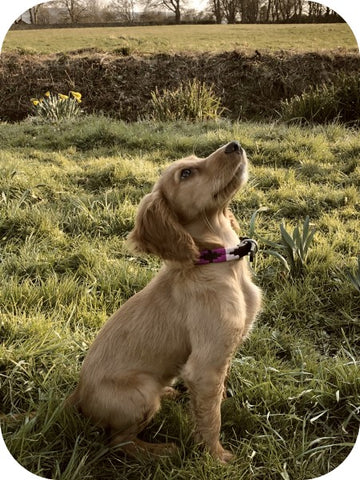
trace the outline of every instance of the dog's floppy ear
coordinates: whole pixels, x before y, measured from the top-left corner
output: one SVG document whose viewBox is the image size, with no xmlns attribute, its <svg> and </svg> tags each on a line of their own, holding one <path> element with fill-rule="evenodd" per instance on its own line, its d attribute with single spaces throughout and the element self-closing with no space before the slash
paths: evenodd
<svg viewBox="0 0 360 480">
<path fill-rule="evenodd" d="M 195 262 L 199 255 L 199 251 L 190 235 L 179 222 L 176 215 L 171 209 L 166 199 L 160 191 L 156 190 L 144 197 L 140 204 L 135 222 L 135 226 L 128 238 L 131 247 L 137 252 L 142 252 L 155 254 L 166 260 L 188 261 Z"/>
</svg>

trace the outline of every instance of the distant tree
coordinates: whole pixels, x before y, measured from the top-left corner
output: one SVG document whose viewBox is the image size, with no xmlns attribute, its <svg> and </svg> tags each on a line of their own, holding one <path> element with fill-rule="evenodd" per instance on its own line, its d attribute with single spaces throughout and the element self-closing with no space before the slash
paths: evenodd
<svg viewBox="0 0 360 480">
<path fill-rule="evenodd" d="M 31 25 L 32 24 L 37 24 L 38 22 L 38 17 L 42 5 L 40 4 L 28 9 L 29 17 Z"/>
<path fill-rule="evenodd" d="M 168 19 L 167 18 L 166 12 L 162 11 L 145 8 L 142 12 L 139 13 L 138 17 L 137 17 L 139 22 L 145 24 L 154 24 L 158 25 L 166 23 Z"/>
<path fill-rule="evenodd" d="M 296 4 L 296 0 L 279 0 L 279 5 L 281 20 L 286 21 L 290 19 L 294 12 L 294 8 Z"/>
<path fill-rule="evenodd" d="M 53 2 L 48 2 L 50 3 L 46 3 L 38 4 L 35 6 L 28 9 L 28 12 L 30 23 L 34 25 L 38 25 L 48 24 L 50 20 L 50 16 L 49 11 Z"/>
<path fill-rule="evenodd" d="M 104 9 L 103 0 L 83 0 L 84 9 L 83 11 L 81 20 L 84 21 L 93 23 L 100 22 L 104 21 Z"/>
<path fill-rule="evenodd" d="M 264 0 L 260 2 L 259 9 L 259 16 L 261 21 L 268 22 L 287 22 L 294 18 L 299 18 L 303 13 L 305 4 L 309 2 L 306 0 Z"/>
<path fill-rule="evenodd" d="M 242 23 L 255 23 L 258 21 L 259 13 L 261 5 L 264 2 L 261 0 L 239 0 L 239 11 L 241 15 L 241 19 Z"/>
<path fill-rule="evenodd" d="M 310 1 L 308 1 L 308 11 L 309 17 L 311 17 L 313 21 L 320 21 L 323 16 L 324 16 L 325 18 L 326 14 L 330 15 L 330 9 L 327 7 L 323 5 L 316 2 Z"/>
<path fill-rule="evenodd" d="M 221 24 L 223 19 L 224 13 L 222 4 L 222 0 L 209 0 L 207 9 L 210 11 L 215 18 L 215 22 L 218 24 Z"/>
<path fill-rule="evenodd" d="M 50 22 L 50 9 L 48 4 L 41 4 L 40 7 L 41 7 L 38 12 L 37 19 L 38 24 L 42 25 L 51 23 Z"/>
<path fill-rule="evenodd" d="M 259 22 L 272 23 L 304 21 L 311 21 L 315 22 L 326 21 L 341 21 L 341 18 L 331 9 L 315 1 L 305 0 L 208 0 L 208 5 L 207 10 L 212 13 L 217 23 L 221 23 L 224 17 L 228 23 L 235 23 L 240 20 L 243 23 L 254 23 Z"/>
<path fill-rule="evenodd" d="M 232 24 L 236 23 L 236 17 L 239 10 L 239 1 L 241 0 L 221 0 L 222 7 L 227 23 Z"/>
<path fill-rule="evenodd" d="M 135 18 L 135 14 L 134 10 L 135 6 L 135 0 L 111 0 L 106 10 L 108 15 L 111 15 L 112 20 L 127 23 L 133 23 Z"/>
<path fill-rule="evenodd" d="M 152 9 L 156 9 L 160 10 L 164 8 L 174 13 L 175 17 L 175 23 L 180 24 L 181 19 L 181 15 L 187 3 L 187 0 L 145 0 L 142 2 L 145 6 L 145 9 L 151 10 Z"/>
<path fill-rule="evenodd" d="M 294 15 L 297 17 L 301 17 L 302 13 L 303 13 L 303 9 L 305 2 L 304 0 L 296 0 L 295 3 L 294 11 Z"/>
<path fill-rule="evenodd" d="M 85 14 L 87 8 L 85 0 L 57 0 L 57 5 L 64 10 L 64 19 L 72 23 L 78 23 L 84 18 Z"/>
<path fill-rule="evenodd" d="M 274 5 L 274 0 L 267 0 L 263 1 L 260 7 L 259 14 L 260 21 L 266 23 L 272 21 L 273 15 L 272 17 L 272 12 Z"/>
</svg>

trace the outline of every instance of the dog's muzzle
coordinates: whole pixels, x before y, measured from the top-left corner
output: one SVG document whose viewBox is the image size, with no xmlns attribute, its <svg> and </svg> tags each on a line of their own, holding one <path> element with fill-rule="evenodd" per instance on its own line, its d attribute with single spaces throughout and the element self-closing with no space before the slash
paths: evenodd
<svg viewBox="0 0 360 480">
<path fill-rule="evenodd" d="M 241 148 L 240 143 L 236 141 L 232 141 L 227 145 L 225 149 L 225 153 L 228 154 L 236 152 L 240 152 Z"/>
</svg>

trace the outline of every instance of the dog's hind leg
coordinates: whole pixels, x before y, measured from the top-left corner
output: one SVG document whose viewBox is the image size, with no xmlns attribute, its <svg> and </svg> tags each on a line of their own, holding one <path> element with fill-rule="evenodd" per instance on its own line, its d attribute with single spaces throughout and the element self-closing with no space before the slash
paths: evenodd
<svg viewBox="0 0 360 480">
<path fill-rule="evenodd" d="M 136 437 L 133 437 L 130 441 L 130 439 L 125 440 L 122 434 L 118 435 L 115 434 L 111 441 L 111 446 L 115 447 L 119 447 L 120 450 L 127 455 L 134 458 L 149 456 L 161 457 L 164 456 L 170 456 L 174 454 L 178 451 L 178 447 L 173 443 L 163 443 L 157 444 L 143 441 Z"/>
<path fill-rule="evenodd" d="M 111 436 L 110 445 L 117 446 L 125 453 L 130 456 L 135 457 L 146 455 L 155 456 L 172 455 L 177 449 L 176 445 L 172 443 L 154 444 L 140 440 L 137 436 L 148 424 L 160 407 L 160 398 L 163 392 L 163 387 L 150 375 L 141 373 L 132 378 L 131 383 L 129 380 L 127 388 L 122 388 L 120 383 L 117 399 L 115 400 L 117 408 L 112 407 L 112 415 L 108 417 L 108 422 L 111 432 Z M 129 388 L 130 383 L 133 388 Z"/>
<path fill-rule="evenodd" d="M 137 438 L 137 434 L 143 430 L 150 421 L 153 415 L 148 413 L 142 422 L 133 425 L 126 431 L 119 433 L 113 430 L 111 438 L 110 445 L 115 447 L 119 447 L 120 450 L 127 455 L 135 458 L 145 456 L 154 456 L 158 457 L 163 456 L 169 456 L 173 454 L 178 450 L 176 445 L 173 443 L 166 443 L 156 444 L 144 441 Z"/>
</svg>

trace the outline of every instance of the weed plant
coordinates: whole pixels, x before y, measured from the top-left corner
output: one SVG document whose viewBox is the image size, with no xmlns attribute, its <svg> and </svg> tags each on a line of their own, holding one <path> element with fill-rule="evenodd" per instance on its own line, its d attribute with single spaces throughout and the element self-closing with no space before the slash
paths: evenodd
<svg viewBox="0 0 360 480">
<path fill-rule="evenodd" d="M 159 122 L 177 121 L 181 120 L 190 121 L 194 121 L 215 120 L 219 118 L 225 109 L 221 107 L 221 101 L 215 94 L 212 86 L 208 86 L 196 79 L 181 85 L 175 90 L 164 89 L 161 93 L 157 88 L 151 94 L 150 109 L 152 119 Z"/>
<path fill-rule="evenodd" d="M 313 127 L 219 122 L 171 123 L 146 122 L 127 124 L 95 116 L 55 125 L 1 124 L 0 229 L 0 332 L 1 430 L 10 452 L 26 468 L 37 475 L 54 479 L 184 479 L 312 479 L 336 468 L 348 455 L 358 433 L 360 417 L 359 398 L 360 296 L 346 272 L 358 279 L 359 232 L 360 144 L 358 132 L 336 125 Z M 132 227 L 137 206 L 165 166 L 177 158 L 193 153 L 204 157 L 233 138 L 239 140 L 248 153 L 251 166 L 249 183 L 233 200 L 232 209 L 240 223 L 242 236 L 255 230 L 251 219 L 257 209 L 264 208 L 256 220 L 256 235 L 279 244 L 279 229 L 282 221 L 291 235 L 298 226 L 302 238 L 308 215 L 317 230 L 307 252 L 305 272 L 300 276 L 287 276 L 280 261 L 267 253 L 267 245 L 261 242 L 254 267 L 255 282 L 264 290 L 264 309 L 249 339 L 238 351 L 232 363 L 227 386 L 227 396 L 222 407 L 222 442 L 237 455 L 231 465 L 219 465 L 193 443 L 187 393 L 182 393 L 177 401 L 166 401 L 143 435 L 146 440 L 177 442 L 181 452 L 174 458 L 156 460 L 133 460 L 124 457 L 116 448 L 109 448 L 104 433 L 81 416 L 63 409 L 63 401 L 77 383 L 80 365 L 91 343 L 108 316 L 151 279 L 161 264 L 156 258 L 136 256 L 126 248 L 125 238 Z"/>
<path fill-rule="evenodd" d="M 339 74 L 337 78 L 329 84 L 324 84 L 312 86 L 306 91 L 301 94 L 281 102 L 282 114 L 283 119 L 289 121 L 293 121 L 317 123 L 327 123 L 339 120 L 344 123 L 358 124 L 360 120 L 360 77 L 357 75 L 349 75 Z"/>
<path fill-rule="evenodd" d="M 277 243 L 263 238 L 258 238 L 262 243 L 272 248 L 266 252 L 279 259 L 285 270 L 288 273 L 293 277 L 296 277 L 304 274 L 307 264 L 307 260 L 309 252 L 316 231 L 313 227 L 310 231 L 310 220 L 309 216 L 306 216 L 301 232 L 298 226 L 295 227 L 292 233 L 288 232 L 283 222 L 280 225 L 281 240 Z M 266 211 L 266 208 L 259 208 L 252 216 L 250 224 L 251 236 L 254 236 L 255 232 L 255 221 L 257 214 L 261 211 Z"/>
</svg>

